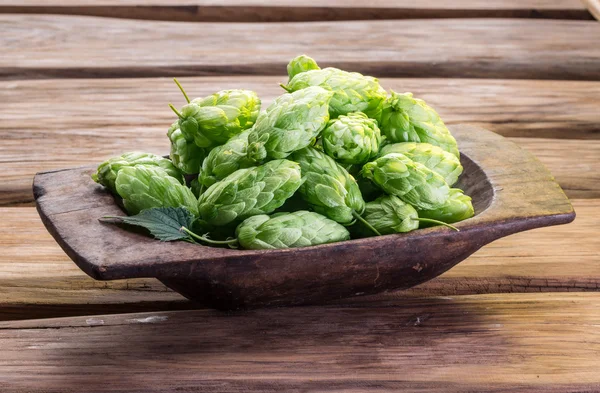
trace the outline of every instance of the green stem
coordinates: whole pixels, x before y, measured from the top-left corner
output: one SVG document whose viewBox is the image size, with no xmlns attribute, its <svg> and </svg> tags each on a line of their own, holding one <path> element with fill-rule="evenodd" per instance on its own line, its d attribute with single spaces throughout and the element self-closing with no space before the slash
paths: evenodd
<svg viewBox="0 0 600 393">
<path fill-rule="evenodd" d="M 170 103 L 169 102 L 169 106 L 173 111 L 180 119 L 184 120 L 184 118 L 182 114 Z"/>
<path fill-rule="evenodd" d="M 414 220 L 418 221 L 434 223 L 436 224 L 445 226 L 458 232 L 460 231 L 459 229 L 454 226 L 444 222 L 438 220 L 425 218 L 411 218 Z"/>
<path fill-rule="evenodd" d="M 374 232 L 377 236 L 381 236 L 381 233 L 370 224 L 363 218 L 357 213 L 354 211 L 352 211 L 352 215 L 357 219 L 360 221 L 367 227 Z"/>
<path fill-rule="evenodd" d="M 203 184 L 201 184 L 200 187 L 199 192 L 199 196 L 200 196 L 204 193 L 205 189 L 205 185 Z"/>
<path fill-rule="evenodd" d="M 238 242 L 237 239 L 234 239 L 222 241 L 212 240 L 196 234 L 184 226 L 179 229 L 192 237 L 204 242 L 211 244 L 220 245 L 229 245 L 234 244 Z"/>
<path fill-rule="evenodd" d="M 285 85 L 281 83 L 279 84 L 280 86 L 281 87 L 289 93 L 291 92 L 291 89 L 290 89 Z"/>
<path fill-rule="evenodd" d="M 188 104 L 189 102 L 190 104 L 190 100 L 189 98 L 182 86 L 176 78 L 174 78 L 174 81 L 179 88 L 182 93 L 184 96 Z"/>
</svg>

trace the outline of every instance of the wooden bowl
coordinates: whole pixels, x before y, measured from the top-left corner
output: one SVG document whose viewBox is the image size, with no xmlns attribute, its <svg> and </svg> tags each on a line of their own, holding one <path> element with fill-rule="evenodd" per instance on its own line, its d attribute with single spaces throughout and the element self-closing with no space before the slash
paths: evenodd
<svg viewBox="0 0 600 393">
<path fill-rule="evenodd" d="M 303 248 L 258 251 L 205 247 L 182 242 L 163 243 L 142 234 L 130 232 L 117 226 L 99 222 L 98 218 L 108 215 L 124 215 L 112 195 L 89 178 L 97 166 L 92 166 L 38 173 L 35 177 L 33 188 L 39 214 L 50 233 L 80 268 L 95 279 L 106 280 L 140 277 L 155 277 L 177 292 L 206 306 L 221 309 L 322 303 L 334 299 L 412 287 L 440 275 L 485 245 L 497 239 L 514 233 L 539 227 L 569 223 L 576 217 L 570 203 L 552 176 L 536 158 L 501 136 L 475 126 L 458 125 L 451 128 L 459 144 L 464 171 L 457 185 L 473 198 L 476 216 L 457 224 L 460 233 L 441 226 L 404 233 Z"/>
</svg>

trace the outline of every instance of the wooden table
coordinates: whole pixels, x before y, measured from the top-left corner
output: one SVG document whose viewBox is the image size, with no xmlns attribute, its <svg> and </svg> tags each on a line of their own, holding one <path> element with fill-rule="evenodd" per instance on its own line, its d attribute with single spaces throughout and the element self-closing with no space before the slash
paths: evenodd
<svg viewBox="0 0 600 393">
<path fill-rule="evenodd" d="M 3 0 L 0 4 L 0 252 L 0 392 L 243 392 L 399 391 L 438 392 L 600 392 L 600 55 L 600 24 L 592 17 L 600 14 L 597 0 L 463 0 L 459 1 L 353 0 L 291 0 L 173 1 L 157 0 Z M 144 150 L 164 155 L 168 148 L 165 132 L 173 117 L 166 103 L 182 104 L 182 98 L 170 78 L 177 75 L 192 95 L 201 96 L 225 88 L 242 86 L 257 91 L 266 105 L 282 92 L 276 83 L 285 80 L 286 61 L 300 53 L 308 53 L 321 63 L 380 76 L 385 88 L 413 92 L 433 105 L 448 124 L 472 122 L 504 135 L 537 155 L 549 168 L 572 201 L 578 216 L 573 224 L 514 235 L 487 246 L 441 277 L 408 291 L 342 301 L 325 306 L 224 313 L 200 309 L 152 279 L 98 282 L 84 275 L 59 248 L 41 224 L 32 202 L 31 179 L 36 171 L 95 163 L 126 150 Z"/>
</svg>

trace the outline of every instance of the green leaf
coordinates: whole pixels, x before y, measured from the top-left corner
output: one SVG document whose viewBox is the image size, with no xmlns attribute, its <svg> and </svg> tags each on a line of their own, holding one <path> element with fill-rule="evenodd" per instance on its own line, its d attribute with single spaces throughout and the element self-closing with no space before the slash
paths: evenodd
<svg viewBox="0 0 600 393">
<path fill-rule="evenodd" d="M 152 208 L 143 210 L 138 214 L 134 216 L 111 216 L 103 217 L 103 219 L 115 219 L 126 224 L 144 227 L 156 238 L 161 241 L 170 241 L 186 239 L 190 239 L 190 235 L 180 230 L 183 227 L 190 228 L 195 218 L 193 214 L 185 207 L 170 207 L 166 208 L 163 207 L 159 208 Z"/>
</svg>

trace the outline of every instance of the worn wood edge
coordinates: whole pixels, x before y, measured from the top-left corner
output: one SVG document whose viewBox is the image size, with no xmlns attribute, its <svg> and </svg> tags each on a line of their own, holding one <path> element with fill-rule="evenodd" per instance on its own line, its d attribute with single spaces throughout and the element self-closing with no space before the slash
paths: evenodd
<svg viewBox="0 0 600 393">
<path fill-rule="evenodd" d="M 600 21 L 600 1 L 598 0 L 582 0 L 583 2 L 586 6 L 589 12 L 596 20 Z"/>
<path fill-rule="evenodd" d="M 148 313 L 5 322 L 0 323 L 0 356 L 7 367 L 0 369 L 7 393 L 30 391 L 44 383 L 44 392 L 64 392 L 86 386 L 87 391 L 119 391 L 152 393 L 164 390 L 166 379 L 170 389 L 206 391 L 302 391 L 349 390 L 444 392 L 488 391 L 549 392 L 597 392 L 600 385 L 597 333 L 600 294 L 530 294 L 465 296 L 407 299 L 371 304 L 323 307 L 302 307 L 230 313 L 199 311 Z M 41 375 L 31 374 L 31 370 L 42 367 Z"/>
<path fill-rule="evenodd" d="M 150 270 L 144 260 L 132 261 L 119 255 L 113 255 L 108 265 L 96 255 L 89 254 L 87 248 L 77 250 L 64 238 L 72 235 L 66 222 L 76 218 L 64 219 L 66 215 L 84 210 L 97 211 L 97 217 L 108 215 L 119 215 L 120 210 L 109 195 L 95 196 L 90 187 L 101 188 L 90 181 L 88 175 L 94 168 L 63 172 L 67 177 L 74 173 L 74 178 L 88 180 L 80 189 L 83 195 L 69 195 L 60 204 L 68 206 L 68 210 L 52 206 L 53 191 L 46 190 L 46 184 L 78 183 L 62 179 L 47 180 L 48 175 L 37 175 L 34 181 L 34 191 L 38 211 L 48 230 L 76 264 L 90 276 L 97 279 L 111 279 L 141 277 L 169 277 L 169 268 L 173 263 L 190 265 L 193 270 L 194 263 L 209 259 L 213 262 L 234 263 L 238 257 L 268 255 L 274 258 L 287 254 L 316 253 L 321 249 L 344 249 L 366 245 L 373 247 L 391 247 L 396 243 L 428 237 L 468 237 L 470 233 L 480 233 L 485 227 L 485 235 L 481 239 L 479 247 L 501 237 L 521 231 L 543 226 L 570 223 L 575 217 L 575 213 L 567 198 L 543 165 L 529 153 L 499 135 L 473 126 L 459 125 L 452 127 L 462 152 L 472 160 L 483 172 L 497 170 L 481 163 L 485 160 L 494 160 L 480 147 L 487 144 L 502 147 L 505 154 L 512 150 L 516 162 L 529 168 L 528 176 L 537 176 L 529 180 L 539 183 L 537 190 L 547 200 L 552 200 L 555 204 L 546 210 L 540 210 L 535 204 L 535 199 L 527 200 L 534 195 L 526 188 L 518 191 L 521 205 L 515 214 L 508 206 L 516 206 L 511 181 L 523 175 L 517 171 L 511 174 L 510 170 L 488 176 L 495 193 L 491 205 L 473 218 L 456 224 L 462 232 L 449 234 L 446 228 L 438 227 L 420 230 L 407 235 L 391 235 L 296 249 L 269 250 L 263 251 L 231 250 L 200 246 L 185 243 L 176 245 L 159 243 L 142 235 L 130 233 L 114 228 L 115 239 L 125 236 L 132 238 L 120 240 L 131 245 L 131 255 L 161 255 L 161 260 L 153 263 Z M 136 247 L 142 247 L 137 251 L 132 251 Z"/>
<path fill-rule="evenodd" d="M 224 6 L 211 4 L 203 5 L 184 4 L 180 5 L 169 4 L 161 5 L 94 5 L 76 6 L 54 5 L 0 5 L 0 14 L 44 14 L 90 16 L 132 19 L 189 22 L 299 22 L 324 21 L 379 20 L 462 18 L 516 18 L 539 19 L 590 20 L 594 17 L 584 8 L 544 8 L 524 5 L 520 8 L 437 8 L 401 7 L 354 6 L 348 7 L 341 5 L 327 6 L 327 2 L 317 6 L 237 5 Z"/>
</svg>

